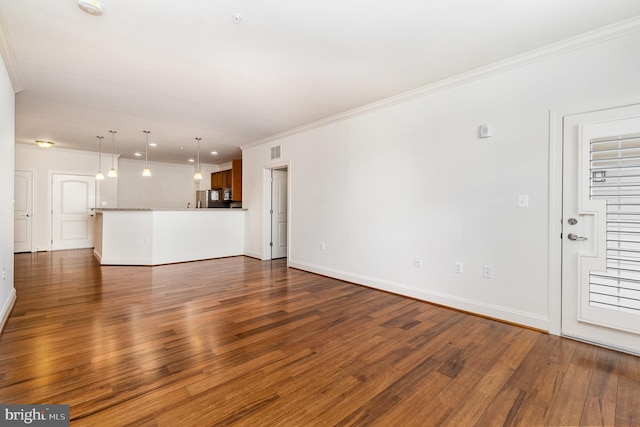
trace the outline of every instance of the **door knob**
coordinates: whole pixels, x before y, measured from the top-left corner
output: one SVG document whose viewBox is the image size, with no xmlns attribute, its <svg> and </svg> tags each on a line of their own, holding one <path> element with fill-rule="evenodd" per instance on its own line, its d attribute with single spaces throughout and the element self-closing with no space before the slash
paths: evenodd
<svg viewBox="0 0 640 427">
<path fill-rule="evenodd" d="M 577 236 L 577 235 L 573 233 L 569 233 L 567 236 L 568 239 L 574 241 L 579 241 L 588 240 L 587 237 Z"/>
</svg>

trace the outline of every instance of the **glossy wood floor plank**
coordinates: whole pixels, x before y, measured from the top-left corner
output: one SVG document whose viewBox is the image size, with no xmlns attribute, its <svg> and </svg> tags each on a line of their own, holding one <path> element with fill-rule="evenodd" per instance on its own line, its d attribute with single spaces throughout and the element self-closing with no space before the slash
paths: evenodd
<svg viewBox="0 0 640 427">
<path fill-rule="evenodd" d="M 265 262 L 243 257 L 152 267 L 99 267 L 88 250 L 15 255 L 17 302 L 0 339 L 0 403 L 70 403 L 73 426 L 85 426 L 323 426 L 612 425 L 625 426 L 640 425 L 640 362 L 639 358 L 335 280 L 287 268 L 284 260 Z"/>
</svg>

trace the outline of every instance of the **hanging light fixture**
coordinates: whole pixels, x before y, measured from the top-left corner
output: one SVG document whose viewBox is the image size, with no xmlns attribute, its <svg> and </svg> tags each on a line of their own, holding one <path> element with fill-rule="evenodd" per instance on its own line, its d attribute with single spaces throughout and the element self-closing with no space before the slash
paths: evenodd
<svg viewBox="0 0 640 427">
<path fill-rule="evenodd" d="M 204 178 L 203 177 L 200 170 L 199 153 L 199 145 L 202 138 L 198 137 L 195 138 L 195 139 L 197 143 L 197 156 L 196 171 L 194 175 L 194 180 L 201 180 Z"/>
<path fill-rule="evenodd" d="M 101 171 L 101 147 L 102 139 L 105 137 L 101 136 L 97 136 L 97 137 L 99 140 L 99 156 L 98 167 L 98 171 L 95 178 L 97 180 L 103 180 L 105 179 L 104 175 Z"/>
<path fill-rule="evenodd" d="M 147 177 L 151 176 L 151 173 L 149 168 L 148 167 L 148 135 L 151 131 L 145 130 L 141 131 L 145 133 L 145 167 L 143 170 L 142 175 L 143 177 Z"/>
<path fill-rule="evenodd" d="M 114 139 L 117 132 L 118 131 L 113 130 L 109 130 L 109 131 L 112 135 L 112 166 L 107 175 L 109 177 L 118 177 L 117 171 L 116 170 L 114 166 L 114 147 L 115 143 Z"/>
</svg>

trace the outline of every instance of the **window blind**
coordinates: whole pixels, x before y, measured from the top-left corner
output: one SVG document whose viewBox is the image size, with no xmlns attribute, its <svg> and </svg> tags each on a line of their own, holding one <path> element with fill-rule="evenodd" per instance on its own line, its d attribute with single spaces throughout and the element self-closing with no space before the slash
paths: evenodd
<svg viewBox="0 0 640 427">
<path fill-rule="evenodd" d="M 590 305 L 609 309 L 640 314 L 640 133 L 604 138 L 591 139 L 590 144 L 590 199 L 606 200 L 606 272 L 590 271 Z"/>
</svg>

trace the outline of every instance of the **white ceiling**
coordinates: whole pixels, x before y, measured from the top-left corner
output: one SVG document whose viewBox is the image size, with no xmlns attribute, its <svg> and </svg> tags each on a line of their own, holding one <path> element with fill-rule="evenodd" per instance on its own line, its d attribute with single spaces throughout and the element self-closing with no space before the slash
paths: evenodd
<svg viewBox="0 0 640 427">
<path fill-rule="evenodd" d="M 97 151 L 97 135 L 105 135 L 103 150 L 111 152 L 109 129 L 117 130 L 115 151 L 127 159 L 145 148 L 143 129 L 151 130 L 150 139 L 159 145 L 149 150 L 149 160 L 182 163 L 195 155 L 195 137 L 201 137 L 202 162 L 223 163 L 240 156 L 239 146 L 409 90 L 639 15 L 639 0 L 373 0 L 276 0 L 102 0 L 103 16 L 91 16 L 78 9 L 76 0 L 0 0 L 0 11 L 5 27 L 0 36 L 7 39 L 2 53 L 6 64 L 15 61 L 16 84 L 23 89 L 16 95 L 16 143 L 32 143 L 39 138 L 56 142 L 56 147 Z M 232 15 L 241 14 L 242 22 L 236 24 Z M 208 153 L 213 149 L 221 153 L 215 158 Z"/>
</svg>

